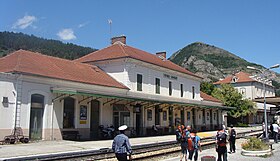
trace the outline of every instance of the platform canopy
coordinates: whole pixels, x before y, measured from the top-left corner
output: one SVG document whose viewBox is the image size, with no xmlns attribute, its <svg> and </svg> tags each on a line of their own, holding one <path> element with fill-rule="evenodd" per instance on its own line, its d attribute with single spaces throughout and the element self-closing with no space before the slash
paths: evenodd
<svg viewBox="0 0 280 161">
<path fill-rule="evenodd" d="M 143 102 L 149 102 L 157 104 L 165 104 L 181 106 L 188 106 L 199 107 L 209 109 L 214 108 L 212 109 L 231 110 L 236 108 L 234 107 L 230 107 L 224 106 L 220 103 L 205 101 L 193 100 L 181 98 L 174 98 L 170 99 L 170 97 L 164 96 L 157 96 L 146 94 L 140 94 L 134 95 L 134 93 L 131 93 L 124 96 L 122 95 L 112 95 L 108 94 L 92 93 L 94 92 L 76 90 L 59 88 L 54 88 L 50 90 L 52 91 L 50 92 L 63 95 L 78 95 L 87 96 L 89 100 L 91 97 L 108 98 L 120 100 L 124 100 L 136 102 L 136 101 Z M 60 96 L 56 97 L 59 98 Z"/>
</svg>

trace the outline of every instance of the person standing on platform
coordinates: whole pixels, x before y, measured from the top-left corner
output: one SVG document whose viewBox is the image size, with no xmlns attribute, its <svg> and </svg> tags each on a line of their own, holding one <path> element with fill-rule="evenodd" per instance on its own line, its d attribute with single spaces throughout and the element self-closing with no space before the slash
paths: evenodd
<svg viewBox="0 0 280 161">
<path fill-rule="evenodd" d="M 184 125 L 179 125 L 176 131 L 176 138 L 177 140 L 180 144 L 181 148 L 181 152 L 182 152 L 180 157 L 180 161 L 184 160 L 183 159 L 184 157 L 186 161 L 187 159 L 187 134 L 188 136 L 186 128 L 185 129 Z"/>
<path fill-rule="evenodd" d="M 235 144 L 236 140 L 236 136 L 237 136 L 235 129 L 234 130 L 233 125 L 230 125 L 229 136 L 230 150 L 229 154 L 230 153 L 235 153 L 236 148 Z"/>
<path fill-rule="evenodd" d="M 198 159 L 198 149 L 201 152 L 200 138 L 201 137 L 197 136 L 197 131 L 195 129 L 191 132 L 193 133 L 190 133 L 190 137 L 188 139 L 188 149 L 189 155 L 188 159 L 191 161 L 192 161 L 193 156 L 194 154 L 194 161 L 197 161 Z"/>
<path fill-rule="evenodd" d="M 226 131 L 222 128 L 217 132 L 216 139 L 216 151 L 218 154 L 218 160 L 216 161 L 227 161 L 227 152 L 226 141 L 227 135 Z"/>
<path fill-rule="evenodd" d="M 273 129 L 273 134 L 274 142 L 277 143 L 278 143 L 278 139 L 279 127 L 277 123 L 276 122 L 275 120 L 273 124 L 272 123 Z"/>
<path fill-rule="evenodd" d="M 132 160 L 131 153 L 132 155 L 132 150 L 128 137 L 124 134 L 126 129 L 127 129 L 127 125 L 122 125 L 124 126 L 120 126 L 118 129 L 120 132 L 120 134 L 115 137 L 113 141 L 112 148 L 112 149 L 114 152 L 118 161 L 127 161 L 127 155 L 129 155 L 129 160 Z"/>
</svg>

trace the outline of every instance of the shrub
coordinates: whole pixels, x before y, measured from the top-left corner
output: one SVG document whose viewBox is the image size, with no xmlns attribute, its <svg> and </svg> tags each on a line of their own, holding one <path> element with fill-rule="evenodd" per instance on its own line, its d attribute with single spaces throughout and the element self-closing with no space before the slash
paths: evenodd
<svg viewBox="0 0 280 161">
<path fill-rule="evenodd" d="M 244 123 L 239 123 L 241 122 L 237 123 L 236 127 L 249 127 L 249 125 Z"/>
<path fill-rule="evenodd" d="M 268 145 L 260 140 L 260 139 L 253 137 L 250 138 L 245 142 L 241 144 L 242 148 L 245 150 L 256 151 L 267 150 L 269 149 L 269 145 Z"/>
</svg>

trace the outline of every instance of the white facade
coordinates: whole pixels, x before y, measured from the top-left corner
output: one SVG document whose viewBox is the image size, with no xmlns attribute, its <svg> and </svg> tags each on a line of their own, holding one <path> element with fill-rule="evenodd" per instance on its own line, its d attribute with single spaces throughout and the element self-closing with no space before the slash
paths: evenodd
<svg viewBox="0 0 280 161">
<path fill-rule="evenodd" d="M 140 93 L 161 96 L 166 96 L 178 98 L 182 98 L 199 101 L 202 100 L 200 96 L 200 83 L 201 79 L 178 72 L 170 70 L 165 68 L 131 59 L 118 59 L 120 60 L 96 62 L 92 64 L 99 66 L 103 70 L 114 78 L 118 81 L 122 83 L 129 88 L 131 93 Z M 142 87 L 142 91 L 137 91 L 137 74 L 142 75 L 143 80 Z M 156 90 L 155 80 L 157 77 L 160 81 L 160 93 L 157 95 Z M 169 95 L 169 82 L 172 82 L 172 96 Z M 183 86 L 183 97 L 181 97 L 181 83 Z M 194 89 L 194 98 L 193 96 L 192 89 Z"/>
</svg>

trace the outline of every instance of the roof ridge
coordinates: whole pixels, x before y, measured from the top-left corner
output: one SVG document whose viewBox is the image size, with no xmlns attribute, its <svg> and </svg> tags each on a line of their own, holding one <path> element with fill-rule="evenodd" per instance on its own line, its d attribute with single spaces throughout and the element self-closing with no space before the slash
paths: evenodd
<svg viewBox="0 0 280 161">
<path fill-rule="evenodd" d="M 130 57 L 129 54 L 128 55 L 124 49 L 124 46 L 118 43 L 115 44 L 118 45 L 118 48 L 119 46 L 124 53 L 126 57 Z M 115 45 L 114 43 L 113 45 Z"/>
<path fill-rule="evenodd" d="M 87 58 L 88 57 L 95 53 L 100 51 L 111 47 L 115 45 L 118 45 L 116 44 L 112 44 L 108 46 L 99 50 L 97 50 L 87 54 L 86 55 L 79 58 L 72 60 L 75 61 L 76 63 L 76 61 Z"/>
</svg>

